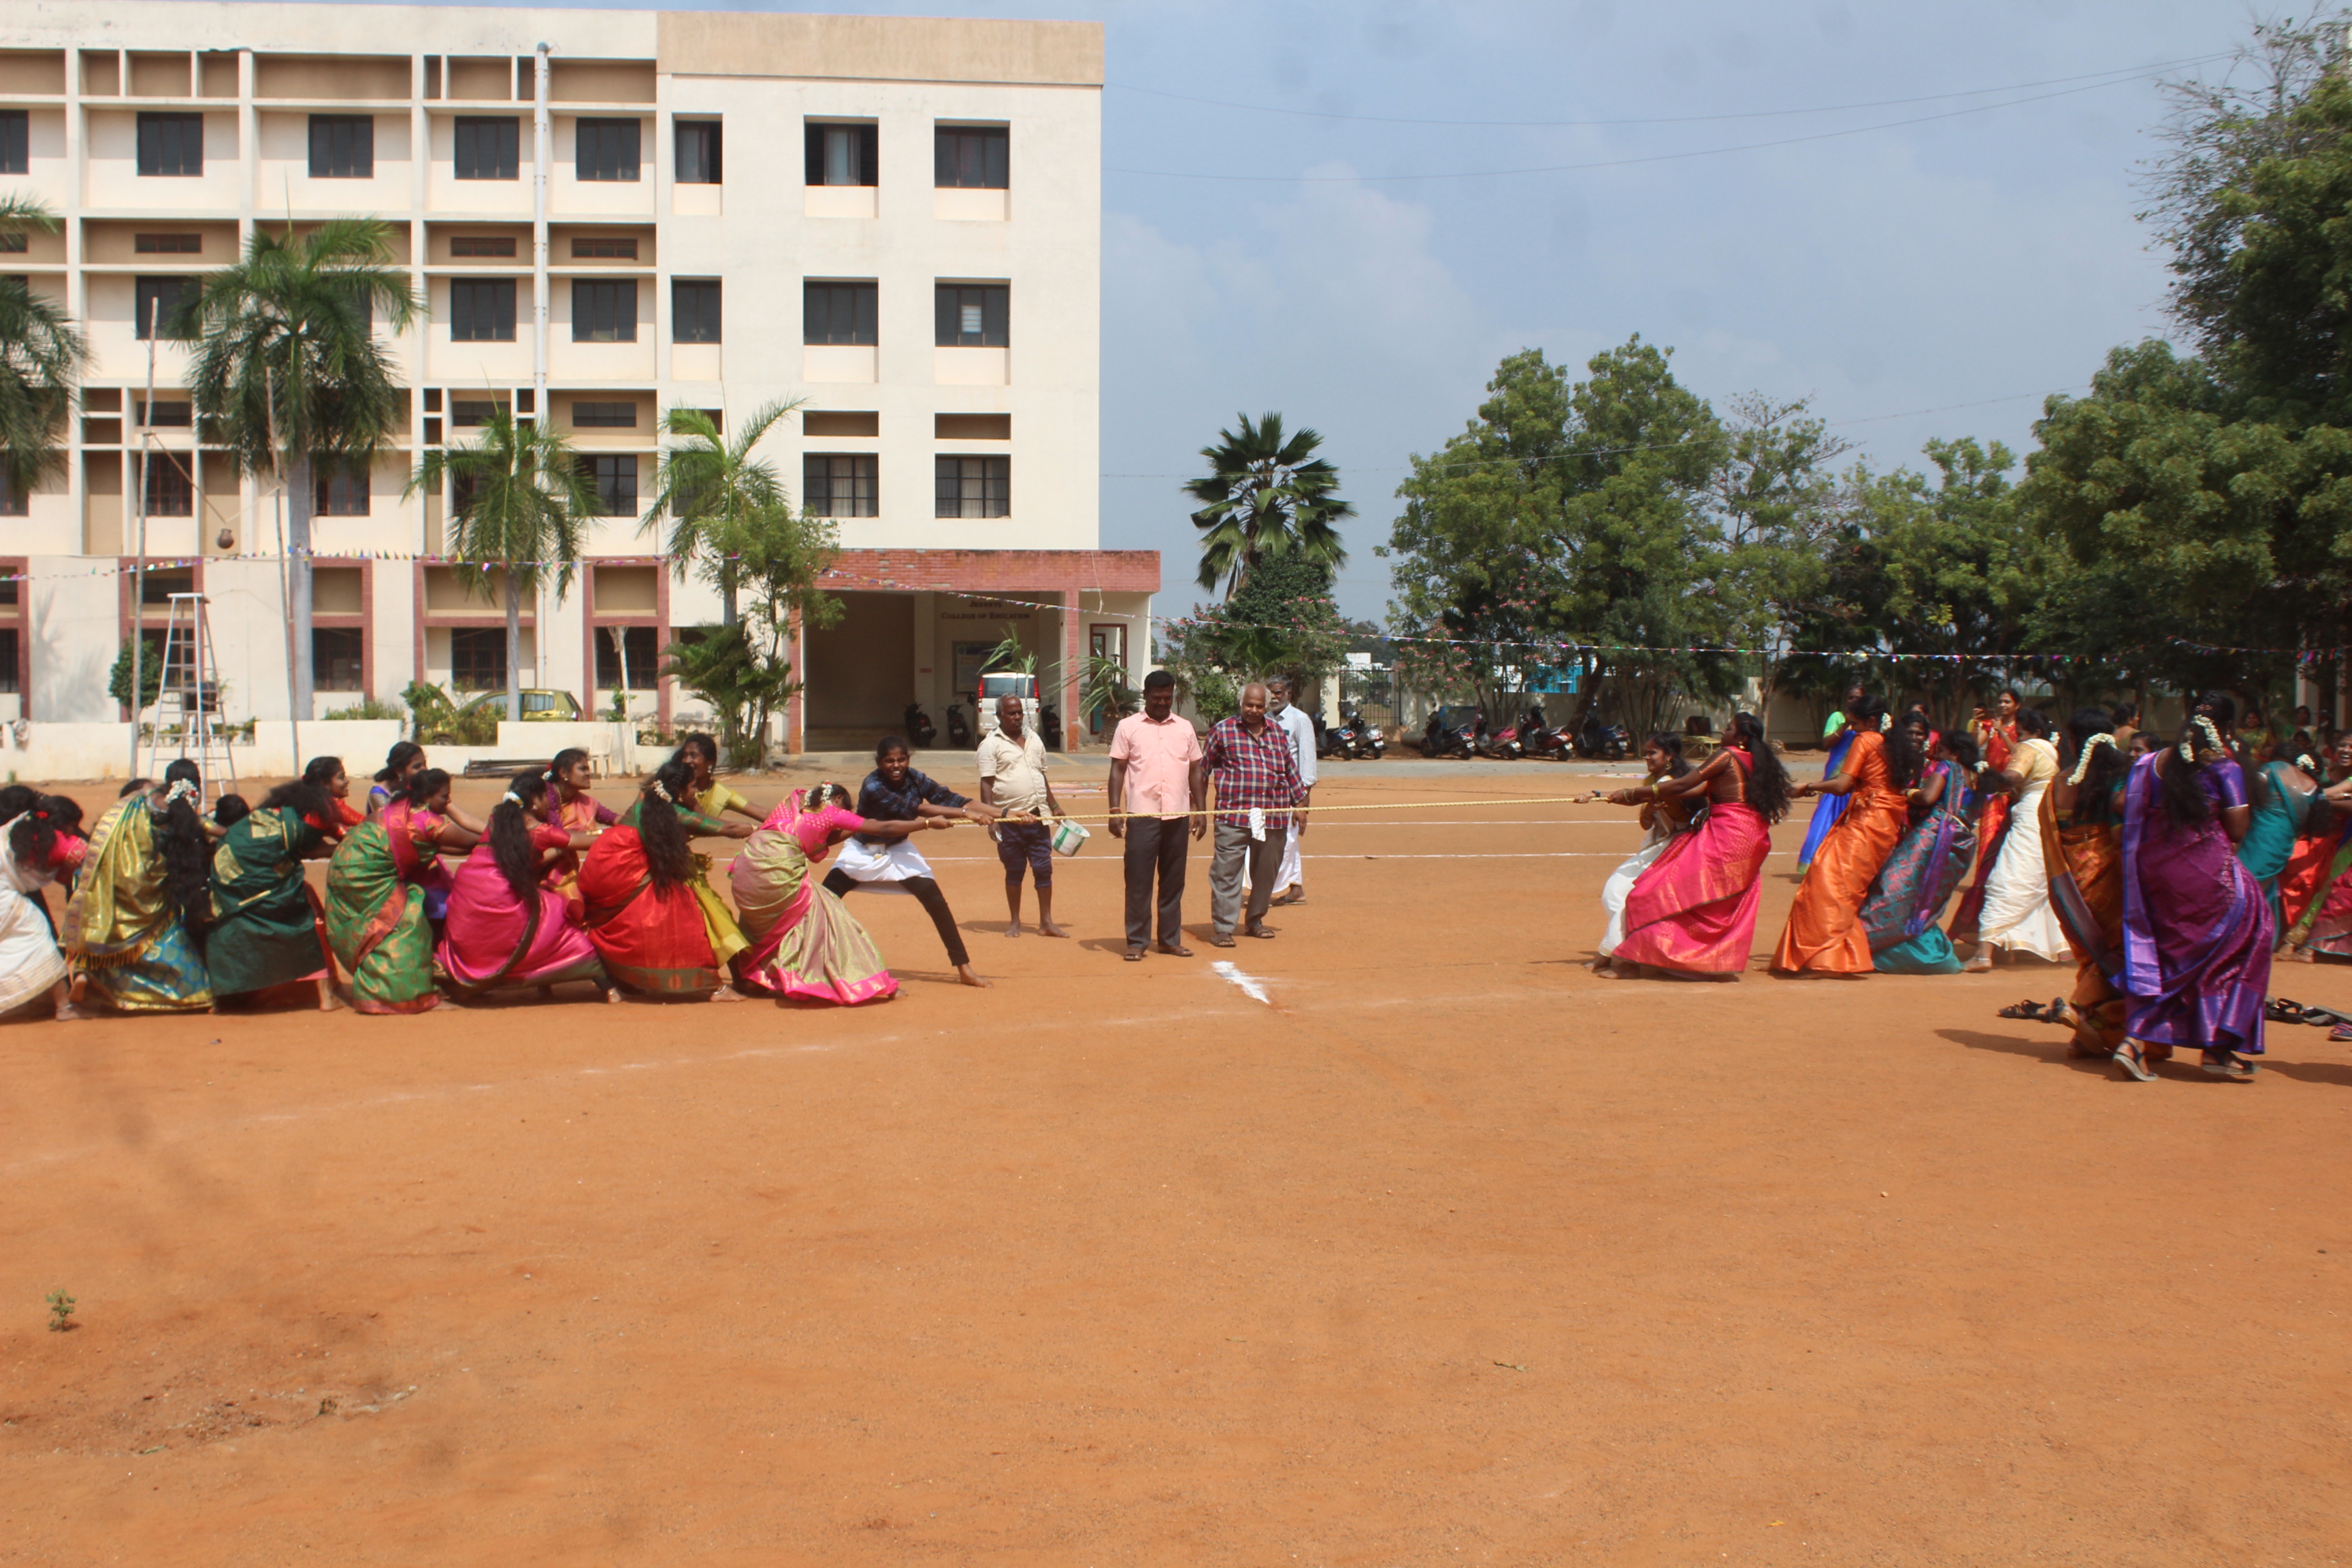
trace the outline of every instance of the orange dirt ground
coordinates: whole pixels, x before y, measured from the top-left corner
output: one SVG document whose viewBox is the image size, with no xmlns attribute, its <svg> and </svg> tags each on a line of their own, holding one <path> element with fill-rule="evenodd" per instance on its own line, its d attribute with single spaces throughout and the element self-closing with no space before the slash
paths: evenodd
<svg viewBox="0 0 2352 1568">
<path fill-rule="evenodd" d="M 1119 871 L 1107 837 L 1058 870 L 1069 942 L 1002 939 L 1002 876 L 975 829 L 926 840 L 992 992 L 958 989 L 911 899 L 852 899 L 907 984 L 900 1000 L 860 1010 L 504 1004 L 413 1018 L 270 1015 L 0 1026 L 0 1562 L 579 1564 L 2289 1563 L 2352 1559 L 2351 1299 L 2352 1048 L 2285 1026 L 2251 1087 L 2174 1067 L 2154 1086 L 2066 1057 L 2058 1029 L 1997 1019 L 2000 1004 L 2065 991 L 2070 972 L 2032 964 L 1972 977 L 1696 984 L 1593 979 L 1599 886 L 1638 830 L 1606 806 L 1327 816 L 1309 833 L 1311 901 L 1277 913 L 1278 941 L 1206 948 L 1206 861 L 1191 868 L 1194 959 L 1119 962 Z M 1323 802 L 1553 795 L 1592 781 L 1534 765 L 1412 778 L 1365 764 L 1327 784 Z M 1769 954 L 1792 895 L 1797 822 L 1777 834 L 1756 963 Z M 2283 966 L 2274 990 L 2352 1012 L 2352 972 Z M 79 1298 L 74 1331 L 45 1331 L 45 1293 Z M 1270 1006 L 1211 971 L 1222 957 L 1264 983 Z"/>
</svg>

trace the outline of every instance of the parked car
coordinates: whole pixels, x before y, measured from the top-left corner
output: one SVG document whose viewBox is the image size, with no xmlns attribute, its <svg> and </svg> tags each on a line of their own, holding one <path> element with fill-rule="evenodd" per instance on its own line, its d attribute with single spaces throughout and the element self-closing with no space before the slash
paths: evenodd
<svg viewBox="0 0 2352 1568">
<path fill-rule="evenodd" d="M 568 691 L 533 689 L 525 689 L 520 692 L 521 720 L 526 722 L 579 722 L 586 717 L 575 697 Z M 503 718 L 507 698 L 504 689 L 480 693 L 457 710 L 460 715 L 486 708 L 493 709 Z"/>
</svg>

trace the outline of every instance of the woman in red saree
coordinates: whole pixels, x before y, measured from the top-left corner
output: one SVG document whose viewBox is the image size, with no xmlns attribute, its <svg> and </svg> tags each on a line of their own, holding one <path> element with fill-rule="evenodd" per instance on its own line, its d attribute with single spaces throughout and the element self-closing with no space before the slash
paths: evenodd
<svg viewBox="0 0 2352 1568">
<path fill-rule="evenodd" d="M 1962 896 L 1946 932 L 1953 942 L 1972 945 L 1977 942 L 1981 914 L 1992 872 L 1998 864 L 2011 817 L 2010 797 L 1995 791 L 1985 803 L 1978 825 L 1979 852 L 1976 880 Z M 2022 705 L 2019 692 L 2011 688 L 2000 692 L 1994 715 L 1979 708 L 1971 724 L 1977 734 L 1984 767 L 1997 773 L 2006 772 L 2021 738 L 2016 717 Z"/>
<path fill-rule="evenodd" d="M 1848 808 L 1823 840 L 1800 889 L 1771 964 L 1775 973 L 1825 973 L 1861 977 L 1875 972 L 1867 931 L 1858 918 L 1875 879 L 1908 827 L 1907 790 L 1917 782 L 1923 764 L 1910 729 L 1889 729 L 1884 701 L 1872 695 L 1859 705 L 1855 739 L 1836 777 L 1800 786 L 1797 795 L 1840 794 L 1848 795 Z"/>
<path fill-rule="evenodd" d="M 1769 848 L 1769 826 L 1787 814 L 1790 782 L 1754 714 L 1741 712 L 1726 728 L 1723 747 L 1706 763 L 1678 779 L 1662 779 L 1626 795 L 1644 795 L 1643 805 L 1687 798 L 1705 803 L 1705 818 L 1694 830 L 1675 836 L 1665 852 L 1641 872 L 1624 903 L 1622 936 L 1612 956 L 1612 976 L 1631 973 L 1640 967 L 1733 981 L 1749 962 L 1761 891 L 1759 877 Z"/>
<path fill-rule="evenodd" d="M 579 881 L 588 933 L 612 978 L 629 992 L 653 999 L 735 1002 L 745 999 L 725 981 L 693 883 L 697 870 L 688 837 L 689 831 L 748 837 L 752 828 L 745 823 L 740 834 L 678 808 L 692 794 L 691 763 L 674 756 L 645 785 L 638 803 L 615 825 L 598 837 L 583 859 Z"/>
<path fill-rule="evenodd" d="M 536 767 L 518 775 L 488 816 L 488 837 L 477 847 L 452 879 L 446 933 L 436 952 L 436 970 L 460 998 L 477 996 L 497 987 L 535 985 L 544 996 L 552 984 L 577 980 L 594 984 L 609 1001 L 622 1001 L 583 924 L 580 906 L 541 884 L 549 858 L 575 847 L 574 836 L 548 821 L 554 791 Z"/>
</svg>

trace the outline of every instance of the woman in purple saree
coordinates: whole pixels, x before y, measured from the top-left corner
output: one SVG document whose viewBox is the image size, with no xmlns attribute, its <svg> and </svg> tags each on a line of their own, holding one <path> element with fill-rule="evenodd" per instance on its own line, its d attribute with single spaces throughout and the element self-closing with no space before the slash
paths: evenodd
<svg viewBox="0 0 2352 1568">
<path fill-rule="evenodd" d="M 1976 853 L 1976 831 L 1964 808 L 1978 754 L 1972 737 L 1957 731 L 1937 736 L 1931 759 L 1907 795 L 1915 820 L 1884 865 L 1857 918 L 1869 942 L 1874 971 L 1883 973 L 1958 973 L 1962 963 L 1939 924 L 1945 908 L 1966 877 Z M 1923 752 L 1927 748 L 1929 727 L 1925 715 L 1915 710 L 1903 721 Z"/>
<path fill-rule="evenodd" d="M 2139 758 L 2124 783 L 2122 866 L 2124 884 L 2122 990 L 2126 994 L 2126 1038 L 2115 1059 L 2137 1079 L 2152 1081 L 2148 1062 L 2168 1058 L 2175 1047 L 2198 1047 L 2205 1071 L 2237 1081 L 2251 1081 L 2255 1066 L 2245 1058 L 2263 1052 L 2263 1011 L 2275 933 L 2270 907 L 2255 879 L 2235 855 L 2251 816 L 2243 774 L 2225 742 L 2235 706 L 2226 696 L 2209 692 L 2185 724 L 2177 746 Z"/>
</svg>

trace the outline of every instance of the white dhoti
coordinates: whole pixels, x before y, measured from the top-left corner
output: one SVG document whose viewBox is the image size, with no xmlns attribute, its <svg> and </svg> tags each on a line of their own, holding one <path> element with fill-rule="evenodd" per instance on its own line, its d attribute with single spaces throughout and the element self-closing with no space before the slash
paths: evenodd
<svg viewBox="0 0 2352 1568">
<path fill-rule="evenodd" d="M 1286 837 L 1274 891 L 1278 894 L 1288 889 L 1297 889 L 1303 892 L 1303 873 L 1299 835 L 1295 830 Z M 1244 858 L 1242 888 L 1245 892 L 1252 886 L 1248 869 L 1248 860 Z"/>
<path fill-rule="evenodd" d="M 1623 860 L 1606 880 L 1601 895 L 1607 915 L 1604 933 L 1598 949 L 1600 957 L 1610 957 L 1624 939 L 1623 911 L 1631 892 L 1641 873 L 1661 857 L 1671 841 L 1672 835 L 1654 833 L 1635 854 Z"/>
<path fill-rule="evenodd" d="M 911 879 L 936 879 L 926 859 L 907 841 L 902 839 L 880 846 L 870 846 L 853 837 L 843 843 L 835 862 L 838 869 L 870 890 L 901 893 L 909 891 L 900 884 Z"/>
<path fill-rule="evenodd" d="M 2063 928 L 2052 907 L 2038 811 L 2047 783 L 2039 783 L 2025 788 L 2012 807 L 1999 858 L 1988 877 L 1979 928 L 1980 943 L 2029 952 L 2045 960 L 2072 962 L 2072 953 Z"/>
<path fill-rule="evenodd" d="M 16 865 L 12 846 L 5 838 L 9 824 L 0 824 L 0 1014 L 29 1002 L 66 977 L 68 967 L 42 909 L 38 907 L 39 889 L 47 879 L 26 875 Z"/>
</svg>

